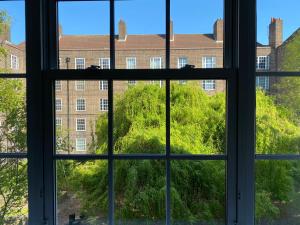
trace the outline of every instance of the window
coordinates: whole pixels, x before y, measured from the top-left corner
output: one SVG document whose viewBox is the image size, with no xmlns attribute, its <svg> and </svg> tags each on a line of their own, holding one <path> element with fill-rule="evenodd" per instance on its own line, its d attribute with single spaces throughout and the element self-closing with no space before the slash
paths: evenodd
<svg viewBox="0 0 300 225">
<path fill-rule="evenodd" d="M 81 91 L 85 90 L 85 81 L 81 80 L 79 81 L 75 81 L 75 88 L 77 91 Z"/>
<path fill-rule="evenodd" d="M 204 90 L 209 91 L 215 90 L 216 84 L 215 85 L 215 80 L 203 80 L 202 82 L 202 86 Z"/>
<path fill-rule="evenodd" d="M 136 69 L 136 58 L 134 57 L 127 57 L 126 60 L 126 68 L 129 69 Z"/>
<path fill-rule="evenodd" d="M 62 62 L 61 58 L 59 58 L 58 63 L 58 68 L 61 68 L 62 64 L 60 63 Z"/>
<path fill-rule="evenodd" d="M 100 68 L 103 69 L 110 69 L 110 59 L 108 58 L 100 58 L 99 63 Z"/>
<path fill-rule="evenodd" d="M 151 79 L 150 84 L 159 85 L 161 88 L 163 85 L 163 81 L 161 80 L 152 80 Z"/>
<path fill-rule="evenodd" d="M 62 99 L 57 98 L 55 102 L 56 110 L 57 111 L 62 111 Z"/>
<path fill-rule="evenodd" d="M 56 80 L 55 83 L 55 90 L 57 91 L 61 91 L 62 85 L 60 80 Z"/>
<path fill-rule="evenodd" d="M 85 58 L 75 58 L 75 69 L 85 69 Z"/>
<path fill-rule="evenodd" d="M 257 59 L 256 66 L 257 70 L 269 70 L 269 56 L 258 56 Z"/>
<path fill-rule="evenodd" d="M 108 111 L 108 99 L 100 99 L 100 111 Z"/>
<path fill-rule="evenodd" d="M 76 118 L 76 131 L 86 131 L 86 119 L 84 118 Z"/>
<path fill-rule="evenodd" d="M 86 109 L 85 99 L 81 98 L 80 98 L 76 100 L 76 111 L 85 111 Z"/>
<path fill-rule="evenodd" d="M 179 84 L 183 85 L 186 84 L 187 84 L 187 80 L 179 80 L 179 82 L 178 80 Z"/>
<path fill-rule="evenodd" d="M 160 57 L 152 57 L 154 58 L 150 58 L 150 69 L 161 69 L 162 67 L 162 58 Z"/>
<path fill-rule="evenodd" d="M 178 58 L 178 67 L 179 69 L 185 67 L 185 65 L 189 64 L 188 63 L 188 59 L 185 57 L 182 57 Z"/>
<path fill-rule="evenodd" d="M 202 68 L 215 68 L 216 66 L 216 57 L 202 57 Z"/>
<path fill-rule="evenodd" d="M 56 118 L 56 130 L 61 131 L 62 129 L 62 118 Z"/>
<path fill-rule="evenodd" d="M 16 70 L 20 69 L 19 68 L 19 60 L 18 56 L 12 55 L 11 56 L 11 69 Z"/>
<path fill-rule="evenodd" d="M 256 86 L 257 88 L 261 88 L 261 89 L 266 91 L 269 90 L 269 77 L 265 77 L 260 76 L 256 77 Z"/>
<path fill-rule="evenodd" d="M 102 90 L 108 90 L 108 81 L 106 80 L 100 80 L 99 83 L 99 89 Z"/>
<path fill-rule="evenodd" d="M 86 139 L 84 138 L 77 138 L 76 141 L 76 151 L 86 151 Z"/>
<path fill-rule="evenodd" d="M 128 84 L 129 86 L 133 86 L 136 85 L 137 81 L 135 80 L 128 80 Z"/>
</svg>

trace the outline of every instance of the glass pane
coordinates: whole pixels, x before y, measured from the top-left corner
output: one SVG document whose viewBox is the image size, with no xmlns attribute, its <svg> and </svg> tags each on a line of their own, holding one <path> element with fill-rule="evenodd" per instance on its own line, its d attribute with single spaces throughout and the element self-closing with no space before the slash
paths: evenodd
<svg viewBox="0 0 300 225">
<path fill-rule="evenodd" d="M 115 41 L 116 53 L 116 68 L 123 69 L 158 69 L 165 68 L 165 34 L 166 30 L 165 25 L 165 0 L 144 0 L 142 1 L 116 1 L 115 5 L 116 13 L 116 37 Z"/>
<path fill-rule="evenodd" d="M 165 153 L 166 121 L 166 117 L 165 108 L 166 98 L 165 81 L 161 80 L 153 80 L 151 81 L 138 81 L 134 84 L 123 81 L 114 81 L 114 151 L 119 154 L 130 153 L 146 153 L 150 154 L 155 153 Z"/>
<path fill-rule="evenodd" d="M 66 161 L 56 161 L 57 189 L 56 197 L 57 195 L 57 225 L 76 224 L 88 225 L 97 224 L 107 224 L 108 212 L 108 188 L 107 161 L 73 161 L 70 160 Z"/>
<path fill-rule="evenodd" d="M 58 7 L 59 38 L 59 68 L 64 69 L 85 69 L 94 66 L 100 69 L 109 69 L 110 64 L 109 41 L 109 1 L 77 1 L 75 2 L 59 2 Z"/>
<path fill-rule="evenodd" d="M 25 93 L 26 93 L 25 87 L 26 83 L 25 79 L 12 79 L 0 78 L 0 153 L 6 153 L 27 152 L 27 147 L 26 124 L 27 124 L 26 117 L 26 107 L 25 103 L 26 99 Z"/>
<path fill-rule="evenodd" d="M 256 162 L 256 211 L 255 213 L 257 225 L 299 225 L 300 203 L 300 165 L 299 161 L 288 161 L 266 160 Z"/>
<path fill-rule="evenodd" d="M 257 77 L 256 104 L 256 153 L 261 154 L 300 154 L 300 149 L 299 141 L 300 129 L 299 123 L 300 121 L 300 78 L 294 77 L 281 77 Z"/>
<path fill-rule="evenodd" d="M 171 82 L 171 94 L 170 98 L 171 108 L 171 153 L 178 154 L 225 154 L 226 144 L 226 81 L 222 80 L 180 80 Z"/>
<path fill-rule="evenodd" d="M 15 225 L 15 224 L 22 225 L 28 224 L 28 202 L 27 198 L 28 196 L 27 173 L 27 160 L 19 159 L 0 159 L 0 214 L 0 224 Z"/>
<path fill-rule="evenodd" d="M 65 81 L 57 80 L 55 83 L 55 89 L 56 97 L 55 101 L 56 115 L 56 152 L 66 154 L 103 154 L 107 153 L 108 123 L 107 117 L 108 109 L 108 84 L 107 80 L 89 81 L 80 80 L 74 81 Z"/>
<path fill-rule="evenodd" d="M 224 225 L 226 212 L 225 207 L 226 203 L 226 170 L 224 161 L 195 161 L 182 160 L 178 161 L 171 161 L 171 213 L 172 225 L 186 225 L 190 224 L 201 225 Z"/>
<path fill-rule="evenodd" d="M 23 0 L 19 1 L 0 1 L 0 73 L 26 73 L 26 64 L 25 41 L 25 4 Z"/>
<path fill-rule="evenodd" d="M 299 1 L 295 0 L 288 0 L 283 2 L 282 0 L 258 0 L 257 5 L 257 71 L 299 71 L 300 65 L 298 58 L 300 46 L 299 42 L 300 38 L 299 34 L 300 16 L 298 12 L 299 5 Z"/>
<path fill-rule="evenodd" d="M 176 0 L 171 0 L 171 27 L 170 31 L 171 63 L 170 61 L 171 68 L 184 68 L 187 64 L 197 68 L 223 68 L 223 52 L 224 26 L 223 15 L 224 7 L 223 0 L 212 0 L 204 2 L 197 0 L 190 0 L 186 1 Z"/>
<path fill-rule="evenodd" d="M 114 173 L 115 197 L 115 223 L 118 225 L 148 225 L 150 224 L 161 225 L 165 224 L 165 195 L 166 191 L 165 168 L 165 162 L 157 160 L 121 160 L 119 161 L 115 161 Z"/>
</svg>

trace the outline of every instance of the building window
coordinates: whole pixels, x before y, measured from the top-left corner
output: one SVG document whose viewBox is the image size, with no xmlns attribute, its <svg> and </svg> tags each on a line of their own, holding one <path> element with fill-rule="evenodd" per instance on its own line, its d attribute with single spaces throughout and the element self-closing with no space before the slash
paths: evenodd
<svg viewBox="0 0 300 225">
<path fill-rule="evenodd" d="M 100 58 L 99 63 L 100 68 L 103 69 L 110 69 L 110 58 Z"/>
<path fill-rule="evenodd" d="M 108 111 L 108 99 L 100 99 L 100 111 Z"/>
<path fill-rule="evenodd" d="M 57 117 L 56 120 L 56 130 L 61 131 L 62 129 L 62 119 Z"/>
<path fill-rule="evenodd" d="M 55 83 L 55 90 L 57 91 L 61 91 L 62 86 L 61 85 L 61 81 L 60 80 L 56 80 Z"/>
<path fill-rule="evenodd" d="M 57 98 L 55 102 L 56 110 L 57 111 L 62 111 L 62 99 Z"/>
<path fill-rule="evenodd" d="M 129 69 L 136 69 L 136 58 L 134 57 L 129 57 L 127 58 L 126 59 L 126 68 Z"/>
<path fill-rule="evenodd" d="M 75 58 L 75 69 L 85 69 L 85 58 Z"/>
<path fill-rule="evenodd" d="M 128 80 L 128 84 L 129 86 L 133 86 L 136 85 L 137 81 L 135 80 Z"/>
<path fill-rule="evenodd" d="M 75 81 L 75 88 L 77 91 L 81 91 L 85 90 L 85 81 L 81 80 L 79 81 Z"/>
<path fill-rule="evenodd" d="M 84 138 L 77 138 L 76 141 L 76 151 L 85 151 L 86 149 L 86 139 Z"/>
<path fill-rule="evenodd" d="M 17 56 L 13 55 L 11 55 L 11 69 L 16 70 L 20 69 L 19 68 L 19 58 Z"/>
<path fill-rule="evenodd" d="M 100 80 L 99 83 L 99 89 L 102 90 L 108 90 L 108 81 L 106 80 Z"/>
<path fill-rule="evenodd" d="M 179 82 L 178 80 L 179 84 L 183 85 L 187 84 L 187 80 L 179 80 Z"/>
<path fill-rule="evenodd" d="M 76 100 L 76 111 L 85 111 L 86 110 L 85 99 L 81 98 L 80 98 Z"/>
<path fill-rule="evenodd" d="M 202 57 L 202 68 L 215 68 L 216 66 L 216 57 Z"/>
<path fill-rule="evenodd" d="M 257 77 L 256 78 L 256 87 L 266 91 L 269 90 L 269 77 L 259 76 Z"/>
<path fill-rule="evenodd" d="M 269 56 L 258 56 L 256 60 L 256 69 L 259 70 L 269 70 Z"/>
<path fill-rule="evenodd" d="M 202 86 L 204 90 L 208 91 L 215 90 L 216 84 L 215 85 L 215 80 L 203 80 L 202 82 Z"/>
<path fill-rule="evenodd" d="M 163 83 L 163 80 L 150 80 L 150 84 L 160 85 L 158 86 L 162 87 Z"/>
<path fill-rule="evenodd" d="M 177 64 L 178 69 L 185 67 L 188 63 L 188 59 L 185 57 L 181 57 L 179 58 L 178 59 L 178 66 Z"/>
<path fill-rule="evenodd" d="M 76 121 L 76 131 L 86 131 L 86 119 L 84 118 L 77 118 Z"/>
<path fill-rule="evenodd" d="M 153 69 L 161 69 L 162 67 L 162 58 L 160 57 L 154 57 L 150 58 L 150 68 Z"/>
<path fill-rule="evenodd" d="M 59 58 L 58 64 L 58 68 L 61 68 L 61 58 Z"/>
</svg>

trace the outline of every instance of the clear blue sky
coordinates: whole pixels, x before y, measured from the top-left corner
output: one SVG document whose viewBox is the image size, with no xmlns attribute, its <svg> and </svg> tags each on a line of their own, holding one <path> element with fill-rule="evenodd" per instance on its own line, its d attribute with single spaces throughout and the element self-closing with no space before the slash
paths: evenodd
<svg viewBox="0 0 300 225">
<path fill-rule="evenodd" d="M 59 21 L 63 28 L 65 34 L 109 34 L 109 2 L 61 2 L 59 5 Z M 223 0 L 211 0 L 207 1 L 201 0 L 171 0 L 171 16 L 174 22 L 174 29 L 175 33 L 212 33 L 213 24 L 216 19 L 223 17 Z M 165 32 L 165 5 L 164 0 L 129 0 L 125 1 L 120 1 L 116 2 L 116 23 L 121 19 L 125 20 L 128 33 L 135 34 L 161 34 Z M 258 21 L 258 41 L 267 45 L 268 39 L 268 26 L 271 17 L 282 18 L 284 22 L 284 40 L 300 26 L 300 0 L 257 0 L 258 10 L 257 9 Z M 25 39 L 25 17 L 24 2 L 20 1 L 12 1 L 6 2 L 0 1 L 0 10 L 6 10 L 12 18 L 12 42 L 19 43 Z"/>
</svg>

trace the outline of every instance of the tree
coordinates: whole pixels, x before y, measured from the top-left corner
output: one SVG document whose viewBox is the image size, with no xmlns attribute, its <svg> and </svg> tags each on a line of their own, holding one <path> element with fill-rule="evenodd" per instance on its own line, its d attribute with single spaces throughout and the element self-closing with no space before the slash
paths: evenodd
<svg viewBox="0 0 300 225">
<path fill-rule="evenodd" d="M 210 96 L 199 88 L 195 88 L 193 83 L 188 85 L 171 84 L 171 152 L 179 154 L 183 153 L 220 154 L 225 152 L 225 95 L 222 93 Z M 186 222 L 186 224 L 200 223 L 215 224 L 223 224 L 225 215 L 225 177 L 226 172 L 225 161 L 193 161 L 183 160 L 171 162 L 171 192 L 172 218 L 175 223 Z M 127 90 L 124 95 L 116 97 L 114 108 L 114 152 L 119 153 L 165 153 L 165 90 L 155 85 L 140 85 Z M 157 160 L 118 160 L 114 164 L 115 203 L 117 221 L 122 220 L 124 224 L 132 220 L 138 224 L 163 223 L 165 210 L 165 165 L 163 161 Z M 298 149 L 299 143 L 300 130 L 293 122 L 289 121 L 286 111 L 275 105 L 273 99 L 261 91 L 257 91 L 258 100 L 257 125 L 257 153 L 275 153 L 285 149 Z M 91 216 L 107 215 L 107 161 L 97 161 L 95 162 L 77 163 L 71 171 L 68 178 L 75 194 L 80 199 L 82 215 Z M 271 163 L 266 163 L 257 167 L 257 201 L 256 214 L 258 219 L 267 218 L 274 218 L 280 215 L 282 205 L 289 200 L 289 194 L 293 188 L 292 177 L 289 172 L 290 164 L 280 164 L 275 166 Z M 107 152 L 107 115 L 99 115 L 96 130 L 98 153 Z M 272 179 L 268 184 L 265 182 L 268 171 L 273 172 L 272 176 L 280 176 L 281 180 Z"/>
</svg>

